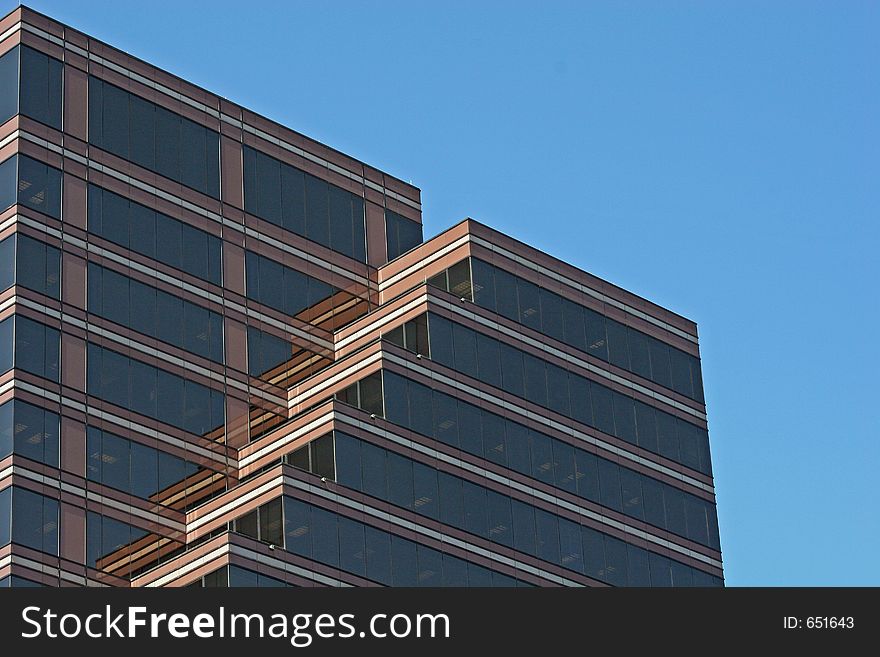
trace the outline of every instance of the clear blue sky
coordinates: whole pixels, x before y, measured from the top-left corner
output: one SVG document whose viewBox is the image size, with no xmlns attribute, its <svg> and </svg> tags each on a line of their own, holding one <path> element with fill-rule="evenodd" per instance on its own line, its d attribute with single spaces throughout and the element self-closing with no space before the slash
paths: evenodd
<svg viewBox="0 0 880 657">
<path fill-rule="evenodd" d="M 536 2 L 130 2 L 33 0 L 30 6 L 421 187 L 427 237 L 470 215 L 699 322 L 726 575 L 728 585 L 880 585 L 880 477 L 878 255 L 880 244 L 880 3 L 876 2 Z"/>
</svg>

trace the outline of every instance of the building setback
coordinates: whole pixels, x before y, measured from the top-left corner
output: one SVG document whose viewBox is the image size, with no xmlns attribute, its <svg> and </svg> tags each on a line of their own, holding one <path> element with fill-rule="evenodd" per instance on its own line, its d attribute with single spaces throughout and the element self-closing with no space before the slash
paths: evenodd
<svg viewBox="0 0 880 657">
<path fill-rule="evenodd" d="M 696 324 L 469 218 L 423 242 L 419 189 L 28 9 L 19 7 L 0 21 L 0 586 L 607 586 L 721 586 L 723 577 Z"/>
</svg>

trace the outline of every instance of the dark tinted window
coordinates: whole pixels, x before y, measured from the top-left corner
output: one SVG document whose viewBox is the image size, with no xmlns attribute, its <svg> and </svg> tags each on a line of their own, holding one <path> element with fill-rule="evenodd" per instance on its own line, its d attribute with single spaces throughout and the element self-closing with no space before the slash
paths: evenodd
<svg viewBox="0 0 880 657">
<path fill-rule="evenodd" d="M 17 164 L 18 158 L 15 155 L 0 163 L 0 210 L 4 210 L 17 202 Z"/>
<path fill-rule="evenodd" d="M 451 555 L 355 520 L 336 514 L 295 498 L 285 497 L 283 501 L 285 525 L 285 549 L 294 553 L 389 586 L 508 586 L 517 584 L 517 580 Z"/>
<path fill-rule="evenodd" d="M 11 491 L 11 533 L 8 538 L 3 536 L 4 530 L 0 529 L 0 546 L 5 538 L 8 543 L 10 536 L 12 542 L 39 551 L 54 555 L 58 555 L 59 506 L 57 500 L 49 498 L 26 489 L 17 487 L 5 490 Z M 3 521 L 4 512 L 0 510 L 0 521 Z M 4 504 L 1 492 L 0 494 L 0 507 Z"/>
<path fill-rule="evenodd" d="M 428 318 L 431 359 L 536 404 L 572 418 L 632 444 L 637 444 L 701 472 L 710 473 L 708 435 L 705 429 L 663 411 L 646 406 L 629 396 L 523 351 L 503 341 L 431 313 Z M 495 366 L 496 352 L 500 352 L 500 384 Z M 665 354 L 668 367 L 669 348 L 655 340 L 665 348 L 657 353 Z"/>
<path fill-rule="evenodd" d="M 60 278 L 61 256 L 60 251 L 56 248 L 22 234 L 18 234 L 15 238 L 17 242 L 15 262 L 16 276 L 16 284 L 56 299 L 60 299 Z"/>
<path fill-rule="evenodd" d="M 163 505 L 178 505 L 181 496 L 180 486 L 187 478 L 201 472 L 210 477 L 208 472 L 194 463 L 160 450 L 93 427 L 87 427 L 87 479 Z"/>
<path fill-rule="evenodd" d="M 120 563 L 128 562 L 132 558 L 131 549 L 127 547 L 146 536 L 147 532 L 141 529 L 108 517 L 89 511 L 86 518 L 86 558 L 88 566 L 102 570 L 115 570 L 120 567 Z"/>
<path fill-rule="evenodd" d="M 270 333 L 262 331 L 253 327 L 248 327 L 247 332 L 248 362 L 248 373 L 252 376 L 258 377 L 269 372 L 278 366 L 291 360 L 293 347 L 291 343 Z"/>
<path fill-rule="evenodd" d="M 362 262 L 366 260 L 363 198 L 358 196 L 249 147 L 244 146 L 245 210 L 251 214 Z"/>
<path fill-rule="evenodd" d="M 19 47 L 15 47 L 0 57 L 0 124 L 3 124 L 18 113 L 19 63 Z"/>
<path fill-rule="evenodd" d="M 472 300 L 480 306 L 563 342 L 580 350 L 674 390 L 701 403 L 703 398 L 699 359 L 668 344 L 561 296 L 507 271 L 475 258 L 469 258 L 459 262 L 429 280 L 429 284 Z M 459 289 L 453 290 L 453 271 Z"/>
<path fill-rule="evenodd" d="M 330 297 L 337 291 L 332 286 L 297 270 L 283 265 L 271 259 L 247 251 L 246 264 L 247 286 L 247 297 L 289 315 L 298 315 L 302 313 L 305 318 L 310 317 L 310 313 L 303 312 L 321 301 Z"/>
<path fill-rule="evenodd" d="M 217 237 L 109 191 L 93 185 L 89 185 L 88 221 L 89 231 L 119 245 L 217 285 L 222 283 L 221 272 L 222 241 Z"/>
<path fill-rule="evenodd" d="M 224 361 L 222 319 L 218 313 L 93 263 L 89 263 L 88 270 L 89 287 L 88 310 L 92 313 L 128 327 L 145 335 L 156 338 L 190 352 L 219 363 Z"/>
<path fill-rule="evenodd" d="M 59 451 L 59 416 L 52 412 L 17 399 L 5 403 L 0 408 L 0 459 L 14 453 L 54 467 L 58 467 Z"/>
<path fill-rule="evenodd" d="M 62 85 L 63 65 L 60 61 L 26 46 L 21 46 L 21 84 L 20 113 L 60 130 L 62 126 Z"/>
<path fill-rule="evenodd" d="M 27 46 L 17 46 L 0 57 L 0 125 L 19 112 L 24 115 L 60 130 L 62 122 L 62 84 L 63 66 L 61 62 Z"/>
<path fill-rule="evenodd" d="M 55 381 L 59 380 L 59 366 L 60 332 L 55 329 L 20 315 L 14 317 L 15 323 L 15 343 L 14 366 L 19 369 Z M 3 322 L 11 322 L 13 317 Z"/>
<path fill-rule="evenodd" d="M 637 519 L 674 532 L 715 549 L 719 548 L 715 504 L 611 461 L 441 392 L 386 370 L 383 374 L 386 398 L 395 399 L 395 404 L 408 407 L 410 411 L 387 417 L 393 422 L 478 457 L 482 457 L 549 485 L 553 485 Z M 380 448 L 364 443 L 364 449 L 370 451 L 370 467 L 364 466 L 363 476 L 371 481 L 370 494 L 382 498 L 388 484 L 384 483 L 386 457 L 374 453 Z M 666 506 L 668 498 L 678 509 L 683 498 L 690 515 L 685 523 L 670 524 Z M 361 469 L 347 464 L 347 459 L 365 459 L 349 442 L 345 455 L 337 455 L 340 466 L 354 472 Z M 446 503 L 441 489 L 440 508 L 451 508 L 448 496 Z M 351 481 L 339 482 L 357 488 L 359 479 L 353 477 Z M 433 406 L 433 421 L 423 421 L 423 415 L 430 419 Z"/>
<path fill-rule="evenodd" d="M 386 209 L 385 216 L 387 251 L 388 261 L 394 259 L 418 245 L 423 241 L 422 234 L 422 225 L 390 210 Z"/>
<path fill-rule="evenodd" d="M 4 161 L 0 166 L 0 209 L 4 209 L 16 203 L 28 208 L 48 215 L 56 219 L 61 219 L 61 171 L 24 155 L 16 155 Z"/>
<path fill-rule="evenodd" d="M 89 143 L 129 160 L 145 168 L 214 198 L 219 198 L 219 133 L 94 77 L 89 77 Z"/>
<path fill-rule="evenodd" d="M 141 409 L 152 418 L 198 435 L 206 435 L 224 424 L 225 396 L 220 392 L 90 343 L 88 347 L 87 368 L 88 394 L 125 408 L 131 408 L 133 401 L 159 400 L 159 404 L 151 401 Z"/>
</svg>

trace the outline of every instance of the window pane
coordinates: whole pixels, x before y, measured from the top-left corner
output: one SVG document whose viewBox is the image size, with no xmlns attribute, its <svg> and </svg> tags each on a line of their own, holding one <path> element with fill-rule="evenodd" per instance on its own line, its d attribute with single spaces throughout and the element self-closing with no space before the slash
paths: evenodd
<svg viewBox="0 0 880 657">
<path fill-rule="evenodd" d="M 311 507 L 303 502 L 286 496 L 283 500 L 285 527 L 285 549 L 295 554 L 308 558 L 312 557 L 311 536 Z"/>
<path fill-rule="evenodd" d="M 130 492 L 136 496 L 158 502 L 155 496 L 159 491 L 158 474 L 159 476 L 158 454 L 156 449 L 131 441 L 130 445 L 131 471 L 131 485 Z"/>
<path fill-rule="evenodd" d="M 20 47 L 15 47 L 0 57 L 0 124 L 4 123 L 18 113 L 19 83 L 19 65 Z"/>
<path fill-rule="evenodd" d="M 594 426 L 607 434 L 614 435 L 614 423 L 612 401 L 612 391 L 609 389 L 597 384 L 591 384 L 591 393 L 593 405 L 593 412 Z"/>
<path fill-rule="evenodd" d="M 499 268 L 495 268 L 495 284 L 497 313 L 513 321 L 519 321 L 519 313 L 517 295 L 517 282 L 515 276 Z"/>
<path fill-rule="evenodd" d="M 658 453 L 657 432 L 656 420 L 654 408 L 642 402 L 635 400 L 635 409 L 637 428 L 638 443 L 639 447 L 655 453 Z"/>
<path fill-rule="evenodd" d="M 563 326 L 564 334 L 564 341 L 568 344 L 580 350 L 586 350 L 587 345 L 585 333 L 584 318 L 584 309 L 579 305 L 568 299 L 562 299 Z"/>
<path fill-rule="evenodd" d="M 411 510 L 413 506 L 413 464 L 411 460 L 390 451 L 387 454 L 388 478 L 388 500 L 392 503 Z"/>
<path fill-rule="evenodd" d="M 14 317 L 10 317 L 0 322 L 0 373 L 4 373 L 13 368 L 14 362 Z"/>
<path fill-rule="evenodd" d="M 453 341 L 455 353 L 455 369 L 460 372 L 469 376 L 476 377 L 478 374 L 476 348 L 476 336 L 474 331 L 459 324 L 453 322 Z"/>
<path fill-rule="evenodd" d="M 675 348 L 669 348 L 671 366 L 672 388 L 676 391 L 690 398 L 694 398 L 694 392 L 691 377 L 691 356 Z"/>
<path fill-rule="evenodd" d="M 666 387 L 671 387 L 671 374 L 669 356 L 669 347 L 658 340 L 652 340 L 649 344 L 650 357 L 652 373 L 652 377 L 655 382 Z"/>
<path fill-rule="evenodd" d="M 455 447 L 459 447 L 460 443 L 458 416 L 458 404 L 456 399 L 443 393 L 436 392 L 432 395 L 434 418 L 433 422 L 434 430 L 434 438 L 443 443 Z M 473 432 L 465 432 L 465 439 L 471 441 L 470 446 L 473 449 Z"/>
<path fill-rule="evenodd" d="M 282 223 L 284 228 L 301 236 L 305 236 L 305 181 L 303 172 L 293 167 L 281 165 L 281 189 Z M 244 167 L 247 169 L 247 162 Z"/>
<path fill-rule="evenodd" d="M 0 241 L 0 291 L 6 290 L 14 284 L 15 280 L 15 237 L 12 236 Z M 4 164 L 0 164 L 0 178 L 2 178 Z M 2 185 L 2 180 L 0 180 L 0 185 Z"/>
<path fill-rule="evenodd" d="M 473 280 L 472 284 L 473 290 L 474 302 L 481 307 L 486 308 L 492 311 L 496 310 L 495 293 L 494 268 L 490 265 L 481 260 L 475 258 L 471 258 L 471 265 Z"/>
<path fill-rule="evenodd" d="M 550 438 L 533 430 L 530 430 L 531 474 L 536 479 L 550 485 L 554 485 L 554 470 L 553 457 Z"/>
<path fill-rule="evenodd" d="M 384 396 L 386 419 L 391 422 L 403 426 L 409 426 L 409 418 L 407 392 L 407 380 L 392 372 L 385 370 L 383 373 Z"/>
<path fill-rule="evenodd" d="M 310 444 L 312 459 L 312 470 L 314 474 L 332 480 L 336 480 L 335 468 L 334 443 L 332 433 L 312 441 Z"/>
<path fill-rule="evenodd" d="M 584 308 L 584 317 L 586 337 L 587 351 L 596 357 L 607 362 L 608 359 L 608 346 L 606 334 L 606 321 L 605 317 L 590 309 Z"/>
<path fill-rule="evenodd" d="M 515 499 L 511 499 L 512 511 L 512 517 L 514 537 L 514 549 L 533 556 L 536 554 L 537 542 L 535 523 L 535 509 Z"/>
<path fill-rule="evenodd" d="M 576 465 L 577 489 L 579 496 L 597 503 L 600 502 L 598 464 L 597 458 L 594 454 L 581 450 L 577 450 L 575 456 Z"/>
<path fill-rule="evenodd" d="M 316 177 L 306 174 L 305 180 L 306 200 L 306 236 L 310 239 L 323 245 L 329 245 L 329 212 L 328 183 Z"/>
<path fill-rule="evenodd" d="M 452 336 L 453 327 L 452 322 L 445 318 L 435 314 L 429 314 L 430 351 L 432 360 L 448 367 L 454 367 L 453 343 Z"/>
<path fill-rule="evenodd" d="M 382 584 L 392 585 L 391 566 L 391 542 L 389 534 L 365 525 L 366 576 L 369 579 Z"/>
<path fill-rule="evenodd" d="M 606 321 L 609 359 L 611 363 L 624 369 L 630 369 L 627 341 L 627 327 L 613 320 Z"/>
<path fill-rule="evenodd" d="M 283 543 L 282 502 L 280 497 L 265 504 L 259 508 L 260 540 L 280 547 Z"/>
<path fill-rule="evenodd" d="M 488 538 L 492 541 L 510 547 L 514 546 L 513 523 L 510 498 L 489 489 L 487 493 L 488 509 Z"/>
<path fill-rule="evenodd" d="M 634 411 L 634 404 L 632 399 L 621 394 L 614 394 L 613 398 L 615 433 L 616 436 L 632 444 L 636 444 L 636 429 Z"/>
<path fill-rule="evenodd" d="M 634 329 L 628 328 L 628 342 L 629 346 L 631 370 L 635 373 L 650 380 L 651 376 L 650 363 L 648 351 L 648 336 Z"/>
<path fill-rule="evenodd" d="M 598 463 L 601 504 L 617 511 L 622 511 L 621 493 L 619 475 L 619 469 L 617 465 L 609 461 L 599 458 Z"/>
<path fill-rule="evenodd" d="M 644 511 L 642 498 L 641 485 L 642 476 L 635 472 L 626 468 L 620 467 L 619 470 L 623 511 L 626 515 L 636 518 L 640 520 L 644 519 Z"/>
<path fill-rule="evenodd" d="M 61 129 L 62 98 L 62 70 L 63 66 L 61 62 L 24 45 L 21 49 L 21 65 L 20 112 L 25 115 L 59 130 Z"/>
<path fill-rule="evenodd" d="M 382 499 L 387 499 L 386 451 L 370 443 L 362 442 L 361 448 L 363 491 L 367 494 Z"/>
<path fill-rule="evenodd" d="M 416 544 L 393 534 L 391 540 L 391 553 L 392 585 L 396 587 L 411 587 L 418 586 L 418 562 Z"/>
<path fill-rule="evenodd" d="M 505 420 L 498 415 L 482 409 L 481 414 L 483 454 L 486 459 L 502 466 L 506 467 L 507 463 L 507 454 L 505 434 Z"/>
<path fill-rule="evenodd" d="M 505 390 L 513 394 L 521 397 L 525 396 L 523 360 L 523 354 L 518 350 L 510 346 L 505 343 L 501 343 L 501 357 L 503 386 Z"/>
<path fill-rule="evenodd" d="M 486 538 L 488 537 L 487 492 L 485 488 L 465 480 L 462 480 L 462 496 L 464 508 L 464 522 L 463 529 L 476 535 Z"/>
<path fill-rule="evenodd" d="M 557 487 L 573 493 L 577 493 L 577 483 L 575 463 L 574 448 L 566 443 L 558 440 L 552 440 L 552 448 L 554 463 L 554 482 Z"/>
<path fill-rule="evenodd" d="M 448 268 L 448 291 L 460 298 L 472 300 L 473 296 L 472 290 L 470 266 L 470 261 L 465 259 Z"/>
<path fill-rule="evenodd" d="M 440 521 L 444 524 L 454 527 L 463 527 L 464 523 L 464 509 L 462 497 L 461 479 L 440 471 L 438 474 L 438 480 L 440 504 Z"/>
<path fill-rule="evenodd" d="M 166 109 L 157 105 L 156 110 L 156 172 L 170 179 L 181 181 L 180 174 L 180 126 L 182 119 Z M 105 96 L 108 87 L 105 83 Z"/>
<path fill-rule="evenodd" d="M 519 307 L 519 315 L 517 321 L 522 324 L 540 332 L 541 328 L 540 300 L 539 289 L 535 284 L 520 278 L 517 282 Z"/>
<path fill-rule="evenodd" d="M 339 565 L 338 515 L 315 506 L 311 510 L 312 542 L 313 555 L 323 563 L 335 567 Z"/>
<path fill-rule="evenodd" d="M 541 559 L 556 564 L 560 563 L 559 533 L 558 530 L 558 520 L 555 516 L 541 509 L 535 509 L 535 514 L 537 541 L 537 556 Z"/>
<path fill-rule="evenodd" d="M 524 397 L 530 401 L 540 406 L 547 407 L 547 392 L 546 365 L 544 361 L 530 354 L 524 353 L 523 356 L 525 380 L 525 392 Z"/>
<path fill-rule="evenodd" d="M 506 427 L 506 443 L 508 463 L 509 467 L 515 471 L 528 475 L 531 475 L 531 462 L 529 442 L 529 432 L 528 428 L 513 422 L 507 422 Z"/>
<path fill-rule="evenodd" d="M 156 128 L 155 105 L 131 94 L 129 108 L 131 117 L 130 126 L 130 143 L 131 159 L 146 168 L 152 170 L 156 170 Z M 107 150 L 113 151 L 113 148 L 108 146 Z"/>
<path fill-rule="evenodd" d="M 340 569 L 361 576 L 366 576 L 366 553 L 364 527 L 362 523 L 343 517 L 339 517 Z"/>
<path fill-rule="evenodd" d="M 414 505 L 413 510 L 421 515 L 435 519 L 439 517 L 437 470 L 433 468 L 418 462 L 413 462 L 413 473 Z"/>
<path fill-rule="evenodd" d="M 18 202 L 31 209 L 57 219 L 61 219 L 61 174 L 59 170 L 20 154 L 18 158 Z"/>
<path fill-rule="evenodd" d="M 207 141 L 207 130 L 201 125 L 189 120 L 181 120 L 180 143 L 180 182 L 187 186 L 204 192 L 207 188 L 208 162 L 206 157 Z"/>
<path fill-rule="evenodd" d="M 329 239 L 327 246 L 340 253 L 351 256 L 353 251 L 353 241 L 351 197 L 350 193 L 333 185 L 329 185 Z"/>
</svg>

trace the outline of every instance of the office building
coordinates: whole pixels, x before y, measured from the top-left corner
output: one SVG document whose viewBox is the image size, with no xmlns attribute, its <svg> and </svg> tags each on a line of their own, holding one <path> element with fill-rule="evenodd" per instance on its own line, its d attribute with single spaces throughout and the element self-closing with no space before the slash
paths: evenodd
<svg viewBox="0 0 880 657">
<path fill-rule="evenodd" d="M 719 586 L 723 579 L 696 324 L 469 218 L 423 242 L 420 189 L 24 7 L 0 20 L 0 586 Z"/>
</svg>

